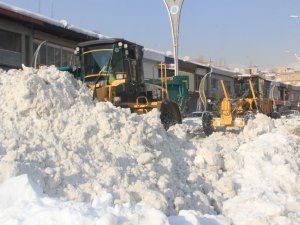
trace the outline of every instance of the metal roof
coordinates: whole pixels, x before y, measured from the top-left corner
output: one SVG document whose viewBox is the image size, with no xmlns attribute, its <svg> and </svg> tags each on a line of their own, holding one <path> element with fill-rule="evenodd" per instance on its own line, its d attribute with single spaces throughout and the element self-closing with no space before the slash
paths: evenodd
<svg viewBox="0 0 300 225">
<path fill-rule="evenodd" d="M 105 37 L 104 35 L 83 29 L 74 26 L 70 24 L 65 20 L 60 20 L 60 21 L 35 13 L 13 6 L 0 2 L 0 18 L 4 18 L 19 22 L 28 27 L 51 33 L 60 37 L 68 38 L 68 39 L 80 42 L 82 41 L 93 40 Z"/>
</svg>

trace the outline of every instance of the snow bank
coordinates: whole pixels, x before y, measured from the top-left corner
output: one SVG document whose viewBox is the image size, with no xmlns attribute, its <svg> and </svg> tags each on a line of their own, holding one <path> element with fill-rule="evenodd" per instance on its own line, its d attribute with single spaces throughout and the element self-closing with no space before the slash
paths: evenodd
<svg viewBox="0 0 300 225">
<path fill-rule="evenodd" d="M 231 133 L 216 133 L 203 140 L 194 140 L 198 150 L 195 159 L 195 163 L 199 169 L 199 173 L 209 181 L 214 189 L 213 195 L 217 196 L 217 200 L 216 204 L 222 214 L 232 219 L 233 223 L 238 225 L 263 224 L 300 224 L 300 174 L 299 170 L 300 162 L 300 140 L 295 131 L 299 129 L 300 125 L 299 121 L 293 120 L 272 120 L 264 115 L 258 114 L 255 120 L 251 121 L 239 135 L 235 135 Z"/>
<path fill-rule="evenodd" d="M 159 225 L 168 225 L 168 219 L 163 213 L 146 205 L 140 204 L 133 206 L 127 204 L 115 206 L 115 207 L 111 205 L 111 196 L 108 194 L 94 200 L 91 205 L 76 202 L 64 201 L 57 199 L 53 199 L 43 195 L 41 190 L 25 175 L 23 175 L 9 179 L 0 186 L 0 196 L 1 200 L 0 209 L 0 222 L 2 225 L 11 224 L 45 224 L 50 225 L 55 224 L 74 225 L 95 224 L 99 225 L 116 224 L 141 224 L 150 225 L 149 221 Z"/>
<path fill-rule="evenodd" d="M 111 103 L 96 103 L 91 100 L 91 95 L 84 85 L 74 79 L 69 73 L 57 71 L 54 67 L 45 68 L 38 70 L 26 67 L 22 70 L 11 70 L 7 72 L 2 71 L 0 78 L 0 93 L 2 97 L 0 101 L 0 123 L 2 127 L 0 131 L 0 158 L 0 183 L 10 177 L 26 173 L 49 197 L 63 197 L 68 200 L 83 201 L 88 202 L 105 193 L 110 193 L 114 204 L 129 203 L 133 204 L 141 202 L 149 204 L 169 215 L 177 212 L 182 209 L 194 209 L 202 212 L 215 214 L 214 208 L 210 204 L 210 200 L 199 187 L 203 183 L 202 178 L 195 174 L 191 176 L 190 165 L 192 165 L 195 147 L 173 134 L 165 131 L 160 123 L 159 112 L 155 110 L 143 116 L 133 114 L 127 109 L 115 108 Z"/>
<path fill-rule="evenodd" d="M 300 138 L 297 134 L 300 122 L 295 120 L 272 120 L 259 114 L 240 134 L 228 133 L 215 133 L 207 138 L 195 137 L 191 139 L 186 132 L 186 125 L 176 125 L 166 132 L 160 123 L 159 112 L 155 110 L 143 116 L 131 114 L 129 110 L 114 107 L 111 103 L 96 103 L 91 100 L 91 95 L 84 85 L 74 79 L 69 73 L 57 71 L 54 67 L 46 67 L 39 70 L 28 68 L 21 70 L 0 71 L 0 200 L 0 224 L 34 224 L 46 217 L 50 224 L 155 224 L 217 225 L 222 224 L 300 224 L 299 204 L 300 182 L 299 166 L 300 162 L 299 149 Z"/>
</svg>

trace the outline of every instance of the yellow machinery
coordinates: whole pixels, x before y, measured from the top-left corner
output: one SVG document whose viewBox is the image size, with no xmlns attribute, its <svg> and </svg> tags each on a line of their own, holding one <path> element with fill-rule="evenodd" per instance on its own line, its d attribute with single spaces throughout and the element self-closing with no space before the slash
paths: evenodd
<svg viewBox="0 0 300 225">
<path fill-rule="evenodd" d="M 152 94 L 156 93 L 157 96 L 154 101 L 149 101 L 147 96 L 142 94 L 136 97 L 135 101 L 128 101 L 124 102 L 118 95 L 118 89 L 122 86 L 126 85 L 127 81 L 126 76 L 123 78 L 114 80 L 108 84 L 106 83 L 101 85 L 97 82 L 98 83 L 88 86 L 94 93 L 94 97 L 99 101 L 106 101 L 113 102 L 117 106 L 126 107 L 130 107 L 131 111 L 139 114 L 147 113 L 154 108 L 160 109 L 163 102 L 168 100 L 167 84 L 167 80 L 165 71 L 166 65 L 162 63 L 160 64 L 161 78 L 161 82 L 163 87 L 157 86 L 151 86 L 152 90 Z M 98 76 L 108 76 L 104 74 Z M 151 84 L 146 84 L 149 85 Z"/>
<path fill-rule="evenodd" d="M 178 105 L 168 98 L 166 68 L 165 64 L 160 64 L 161 78 L 161 85 L 155 85 L 150 83 L 146 83 L 144 79 L 143 62 L 143 47 L 134 43 L 121 39 L 108 39 L 108 38 L 79 43 L 75 53 L 79 56 L 80 69 L 77 72 L 77 77 L 87 84 L 93 92 L 93 97 L 99 101 L 108 101 L 113 103 L 114 105 L 126 108 L 130 108 L 132 112 L 140 114 L 148 112 L 156 107 L 161 113 L 160 118 L 166 130 L 172 125 L 182 122 L 181 116 Z"/>
<path fill-rule="evenodd" d="M 231 99 L 226 88 L 225 84 L 223 80 L 221 80 L 221 85 L 224 93 L 224 97 L 221 103 L 220 110 L 220 116 L 216 117 L 211 113 L 205 113 L 202 118 L 203 124 L 203 129 L 206 135 L 210 135 L 213 131 L 219 127 L 235 127 L 240 128 L 244 127 L 248 120 L 248 119 L 253 118 L 258 111 L 265 114 L 269 115 L 273 115 L 273 102 L 268 96 L 268 91 L 267 93 L 269 82 L 257 76 L 248 76 L 246 77 L 238 77 L 234 78 L 234 82 L 236 98 L 235 99 Z"/>
</svg>

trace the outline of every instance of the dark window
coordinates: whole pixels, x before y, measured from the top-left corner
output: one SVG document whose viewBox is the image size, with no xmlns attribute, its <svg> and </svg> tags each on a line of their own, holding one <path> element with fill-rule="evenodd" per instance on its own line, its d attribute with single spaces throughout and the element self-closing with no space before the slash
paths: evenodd
<svg viewBox="0 0 300 225">
<path fill-rule="evenodd" d="M 60 65 L 61 67 L 61 49 L 55 48 L 55 65 L 59 67 Z"/>
<path fill-rule="evenodd" d="M 33 45 L 33 54 L 34 54 L 38 47 L 38 44 L 34 42 Z"/>
<path fill-rule="evenodd" d="M 39 57 L 38 64 L 47 65 L 47 53 L 46 46 L 44 45 L 42 45 L 39 52 Z"/>
<path fill-rule="evenodd" d="M 12 51 L 17 52 L 21 52 L 21 35 L 16 33 L 0 30 L 0 49 Z"/>
<path fill-rule="evenodd" d="M 174 70 L 170 69 L 167 69 L 166 72 L 167 77 L 173 77 L 175 73 Z M 160 79 L 161 75 L 161 70 L 159 67 L 158 72 L 158 76 Z M 165 71 L 163 71 L 162 73 L 164 76 Z"/>
<path fill-rule="evenodd" d="M 118 72 L 122 72 L 124 71 L 123 58 L 123 54 L 122 49 L 120 49 L 117 47 L 114 48 L 113 56 L 111 64 L 112 64 L 112 67 L 114 71 L 113 71 L 114 73 Z"/>
<path fill-rule="evenodd" d="M 231 94 L 231 82 L 229 81 L 224 81 L 225 86 L 228 93 L 229 94 Z"/>
<path fill-rule="evenodd" d="M 55 57 L 54 53 L 55 49 L 54 51 L 55 48 L 50 46 L 48 46 L 48 52 L 47 56 L 48 54 L 48 59 L 47 64 L 50 65 L 55 65 Z"/>
<path fill-rule="evenodd" d="M 74 64 L 74 53 L 69 51 L 68 51 L 67 55 L 69 56 L 67 56 L 68 62 L 67 66 L 68 64 L 69 66 Z"/>
<path fill-rule="evenodd" d="M 85 77 L 86 81 L 90 81 L 91 82 L 98 78 L 100 73 L 101 75 L 106 74 L 109 72 L 111 72 L 107 67 L 113 54 L 113 45 L 99 45 L 101 46 L 97 46 L 87 47 L 83 49 L 83 53 L 81 56 L 82 63 L 83 67 L 83 73 Z"/>
<path fill-rule="evenodd" d="M 64 49 L 60 46 L 52 44 L 46 43 L 45 43 L 41 46 L 37 59 L 37 65 L 45 65 L 49 66 L 54 65 L 58 67 L 63 66 L 72 66 L 74 62 L 73 61 L 73 51 L 71 50 Z M 33 52 L 35 52 L 41 42 L 42 41 L 35 40 L 33 44 Z"/>
<path fill-rule="evenodd" d="M 34 42 L 33 45 L 33 57 L 38 47 L 38 44 Z M 35 61 L 34 63 L 35 58 L 32 58 L 32 63 L 31 61 L 32 65 L 33 67 L 34 65 Z M 38 59 L 36 60 L 38 61 Z M 37 63 L 38 63 L 39 62 L 37 62 Z"/>
<path fill-rule="evenodd" d="M 218 89 L 218 80 L 213 78 L 211 80 L 211 85 L 213 89 Z"/>
<path fill-rule="evenodd" d="M 63 63 L 60 65 L 64 66 L 68 66 L 72 65 L 73 54 L 74 53 L 67 50 L 64 50 L 63 48 L 62 53 L 62 59 L 61 63 Z"/>
</svg>

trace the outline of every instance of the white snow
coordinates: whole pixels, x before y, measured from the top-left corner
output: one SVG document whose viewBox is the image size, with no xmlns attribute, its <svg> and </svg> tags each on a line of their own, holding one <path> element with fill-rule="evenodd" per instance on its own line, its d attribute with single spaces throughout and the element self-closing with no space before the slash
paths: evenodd
<svg viewBox="0 0 300 225">
<path fill-rule="evenodd" d="M 177 124 L 166 132 L 160 123 L 159 112 L 155 110 L 142 116 L 131 114 L 129 110 L 114 107 L 111 103 L 96 103 L 91 100 L 91 94 L 81 82 L 75 80 L 69 73 L 57 71 L 54 67 L 45 67 L 38 70 L 25 67 L 21 70 L 0 71 L 0 224 L 19 224 L 23 225 L 42 224 L 148 224 L 221 225 L 234 224 L 238 225 L 255 224 L 300 224 L 300 146 L 300 121 L 289 119 L 272 120 L 260 114 L 238 134 L 231 132 L 215 133 L 206 138 L 202 136 L 191 137 L 186 133 L 187 126 Z"/>
</svg>

